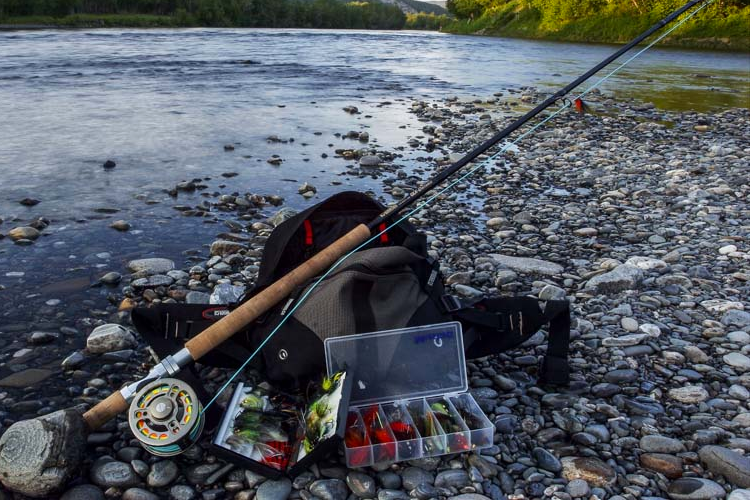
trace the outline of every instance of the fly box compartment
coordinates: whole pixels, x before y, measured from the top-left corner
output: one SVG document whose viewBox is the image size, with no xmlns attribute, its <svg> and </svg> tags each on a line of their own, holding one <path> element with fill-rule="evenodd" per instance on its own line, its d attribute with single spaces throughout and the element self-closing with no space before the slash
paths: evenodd
<svg viewBox="0 0 750 500">
<path fill-rule="evenodd" d="M 346 420 L 344 447 L 347 467 L 362 467 L 475 450 L 493 446 L 494 427 L 469 392 L 461 327 L 459 322 L 438 324 L 325 339 L 326 362 L 328 374 L 346 370 L 352 384 L 350 404 Z"/>
<path fill-rule="evenodd" d="M 315 395 L 307 401 L 294 396 L 253 387 L 240 383 L 235 390 L 212 443 L 212 450 L 220 457 L 273 479 L 285 476 L 296 476 L 329 453 L 337 448 L 345 433 L 351 384 L 351 379 L 346 372 L 338 372 L 324 379 Z"/>
</svg>

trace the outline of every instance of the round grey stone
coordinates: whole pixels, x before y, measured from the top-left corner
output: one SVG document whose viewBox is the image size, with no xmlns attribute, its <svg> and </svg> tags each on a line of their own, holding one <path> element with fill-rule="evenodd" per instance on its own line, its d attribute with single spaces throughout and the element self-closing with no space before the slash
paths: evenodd
<svg viewBox="0 0 750 500">
<path fill-rule="evenodd" d="M 113 460 L 111 461 L 99 461 L 91 468 L 90 475 L 92 482 L 104 488 L 114 487 L 121 488 L 127 488 L 135 486 L 140 483 L 140 479 L 130 464 Z"/>
<path fill-rule="evenodd" d="M 591 491 L 589 485 L 585 480 L 581 479 L 574 479 L 568 483 L 566 487 L 566 490 L 571 497 L 576 498 L 584 497 L 588 497 Z"/>
<path fill-rule="evenodd" d="M 290 494 L 292 487 L 291 481 L 286 478 L 278 480 L 268 480 L 264 482 L 258 487 L 255 498 L 258 500 L 285 500 Z"/>
<path fill-rule="evenodd" d="M 641 438 L 639 444 L 641 449 L 646 452 L 673 454 L 680 453 L 685 451 L 685 446 L 681 440 L 659 435 L 646 435 Z"/>
<path fill-rule="evenodd" d="M 348 493 L 348 489 L 345 482 L 339 479 L 325 479 L 313 482 L 309 487 L 310 493 L 323 500 L 346 500 Z"/>
<path fill-rule="evenodd" d="M 196 494 L 195 490 L 191 487 L 187 485 L 175 485 L 170 489 L 169 493 L 172 500 L 193 500 L 196 498 Z"/>
<path fill-rule="evenodd" d="M 124 492 L 122 496 L 122 500 L 158 500 L 161 498 L 159 496 L 146 490 L 139 488 L 130 488 Z"/>
<path fill-rule="evenodd" d="M 532 450 L 532 455 L 536 461 L 539 467 L 545 470 L 556 473 L 562 471 L 562 465 L 559 459 L 556 458 L 553 454 L 541 447 L 537 447 Z"/>
<path fill-rule="evenodd" d="M 442 487 L 449 487 L 460 488 L 467 486 L 471 483 L 468 473 L 464 470 L 457 469 L 455 470 L 448 470 L 440 472 L 436 477 L 434 485 L 439 488 Z"/>
<path fill-rule="evenodd" d="M 401 477 L 404 490 L 411 491 L 418 485 L 422 483 L 434 484 L 434 478 L 432 474 L 419 467 L 409 467 L 402 472 Z"/>
<path fill-rule="evenodd" d="M 401 476 L 391 471 L 382 471 L 377 474 L 377 478 L 383 488 L 388 489 L 397 489 L 401 488 L 402 481 Z"/>
<path fill-rule="evenodd" d="M 376 493 L 376 487 L 375 480 L 366 474 L 356 471 L 351 471 L 346 477 L 346 482 L 350 489 L 357 497 L 364 498 L 373 498 Z"/>
<path fill-rule="evenodd" d="M 65 492 L 60 498 L 60 500 L 104 500 L 105 496 L 102 490 L 94 485 L 87 484 L 76 486 Z"/>
<path fill-rule="evenodd" d="M 676 480 L 671 483 L 668 489 L 668 493 L 671 499 L 676 500 L 709 500 L 713 498 L 724 498 L 727 492 L 717 483 L 707 479 L 690 477 L 692 478 L 681 478 Z"/>
<path fill-rule="evenodd" d="M 740 454 L 733 450 L 719 446 L 705 446 L 699 450 L 699 455 L 701 460 L 712 473 L 722 475 L 730 482 L 741 487 L 746 488 L 750 487 L 750 457 Z"/>
<path fill-rule="evenodd" d="M 176 463 L 170 460 L 163 460 L 153 464 L 147 478 L 147 484 L 151 487 L 157 488 L 164 487 L 172 483 L 176 479 L 179 474 L 179 469 Z"/>
</svg>

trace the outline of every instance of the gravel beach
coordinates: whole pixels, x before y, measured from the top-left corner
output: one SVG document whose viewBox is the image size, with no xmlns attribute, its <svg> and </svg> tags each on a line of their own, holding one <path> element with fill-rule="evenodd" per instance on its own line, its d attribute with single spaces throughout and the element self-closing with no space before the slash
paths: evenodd
<svg viewBox="0 0 750 500">
<path fill-rule="evenodd" d="M 515 351 L 468 362 L 470 390 L 496 427 L 495 445 L 476 454 L 445 456 L 372 469 L 347 470 L 341 457 L 333 456 L 294 479 L 273 481 L 219 460 L 207 451 L 210 435 L 178 458 L 155 458 L 139 448 L 122 416 L 88 438 L 85 465 L 62 499 L 202 499 L 314 500 L 433 498 L 516 500 L 533 498 L 623 500 L 659 498 L 678 500 L 750 499 L 750 151 L 750 110 L 736 108 L 713 114 L 666 112 L 641 103 L 616 101 L 598 93 L 590 98 L 591 114 L 565 112 L 410 218 L 427 236 L 431 254 L 440 260 L 445 279 L 456 294 L 467 297 L 486 293 L 570 300 L 572 309 L 571 386 L 556 393 L 536 385 L 537 365 L 546 345 L 543 331 Z M 109 308 L 77 322 L 76 329 L 22 332 L 26 344 L 11 355 L 20 360 L 70 334 L 88 335 L 96 325 L 113 322 L 129 325 L 129 310 L 136 305 L 163 302 L 207 303 L 216 285 L 252 286 L 264 243 L 274 226 L 293 213 L 286 200 L 257 193 L 234 192 L 229 171 L 223 180 L 194 179 L 166 188 L 175 198 L 174 206 L 184 217 L 219 217 L 223 224 L 204 254 L 192 253 L 181 263 L 160 257 L 130 261 L 128 274 L 102 268 L 102 282 L 111 288 Z M 424 125 L 422 134 L 403 147 L 425 153 L 409 164 L 400 160 L 403 151 L 374 148 L 360 131 L 349 131 L 352 147 L 334 152 L 350 162 L 346 177 L 378 178 L 384 188 L 375 194 L 388 204 L 404 196 L 437 171 L 508 123 L 508 112 L 541 99 L 531 88 L 516 94 L 474 101 L 413 102 L 411 110 Z M 69 352 L 62 365 L 22 369 L 0 381 L 3 432 L 12 422 L 56 409 L 36 395 L 33 386 L 56 369 L 67 382 L 67 405 L 90 405 L 146 371 L 154 362 L 135 330 L 88 338 L 86 349 Z M 44 220 L 29 225 L 0 228 L 15 243 L 32 245 L 45 229 Z M 209 392 L 216 391 L 230 374 L 221 369 L 198 367 Z M 299 196 L 319 202 L 314 178 L 300 185 Z M 199 205 L 181 203 L 181 193 L 198 191 L 206 197 Z M 129 231 L 129 221 L 112 219 L 112 231 Z M 0 499 L 21 497 L 0 492 Z"/>
</svg>

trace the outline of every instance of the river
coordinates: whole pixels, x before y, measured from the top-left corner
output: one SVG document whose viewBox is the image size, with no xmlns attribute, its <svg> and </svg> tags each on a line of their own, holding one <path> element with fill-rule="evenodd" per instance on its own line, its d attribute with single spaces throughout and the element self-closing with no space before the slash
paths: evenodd
<svg viewBox="0 0 750 500">
<path fill-rule="evenodd" d="M 559 43 L 412 32 L 204 29 L 154 30 L 109 30 L 0 31 L 0 220 L 0 234 L 42 216 L 52 221 L 42 238 L 28 248 L 0 238 L 0 377 L 32 366 L 59 367 L 60 358 L 82 345 L 82 338 L 67 335 L 41 354 L 12 358 L 26 346 L 25 335 L 32 329 L 55 329 L 85 317 L 106 317 L 107 296 L 117 291 L 92 286 L 105 271 L 124 271 L 124 264 L 131 258 L 154 256 L 171 258 L 182 266 L 190 253 L 203 255 L 220 228 L 179 214 L 165 190 L 186 179 L 211 177 L 211 190 L 279 194 L 296 209 L 344 188 L 381 190 L 378 180 L 343 177 L 348 162 L 334 156 L 334 148 L 358 146 L 334 134 L 366 129 L 379 149 L 398 148 L 420 132 L 423 124 L 407 111 L 414 99 L 431 100 L 452 96 L 468 100 L 521 91 L 526 85 L 549 91 L 563 85 L 613 51 L 613 46 Z M 652 49 L 606 83 L 601 90 L 621 98 L 634 98 L 661 108 L 712 112 L 735 106 L 750 107 L 750 62 L 745 54 Z M 302 181 L 317 185 L 318 195 L 307 202 L 296 192 Z M 115 218 L 130 221 L 132 230 L 121 233 L 107 227 Z M 181 193 L 179 203 L 196 204 L 203 199 L 200 193 Z M 26 207 L 17 202 L 25 197 L 41 200 L 36 206 Z M 274 154 L 284 159 L 279 167 L 266 162 Z M 118 163 L 114 170 L 101 168 L 108 158 Z M 342 107 L 358 106 L 360 114 L 347 114 Z M 295 142 L 270 142 L 265 139 L 272 135 Z M 228 172 L 239 174 L 227 180 L 219 175 Z M 410 152 L 401 160 L 408 165 Z"/>
</svg>

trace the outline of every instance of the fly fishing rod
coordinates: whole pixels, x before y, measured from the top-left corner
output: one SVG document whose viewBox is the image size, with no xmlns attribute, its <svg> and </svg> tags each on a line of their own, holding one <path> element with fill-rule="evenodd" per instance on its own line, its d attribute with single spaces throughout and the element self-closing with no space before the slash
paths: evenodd
<svg viewBox="0 0 750 500">
<path fill-rule="evenodd" d="M 203 411 L 193 391 L 181 381 L 172 378 L 183 369 L 220 345 L 289 295 L 293 290 L 317 276 L 318 280 L 295 305 L 295 310 L 319 282 L 350 255 L 433 200 L 438 195 L 433 195 L 404 215 L 399 215 L 429 192 L 568 94 L 574 89 L 651 35 L 671 23 L 682 14 L 697 6 L 689 15 L 597 83 L 597 85 L 715 0 L 692 0 L 670 14 L 503 129 L 476 147 L 459 160 L 441 171 L 405 199 L 384 211 L 368 224 L 359 225 L 238 307 L 231 313 L 188 341 L 181 350 L 164 358 L 142 379 L 124 386 L 83 414 L 82 422 L 70 421 L 74 412 L 63 410 L 49 416 L 13 424 L 0 439 L 0 481 L 22 493 L 23 486 L 11 479 L 23 469 L 32 478 L 53 466 L 63 472 L 43 487 L 49 492 L 59 489 L 76 471 L 80 457 L 60 456 L 67 445 L 83 454 L 80 442 L 85 442 L 85 432 L 94 431 L 119 414 L 129 410 L 129 419 L 134 435 L 153 453 L 166 455 L 178 453 L 197 440 L 202 426 Z M 63 414 L 55 421 L 61 430 L 59 439 L 77 442 L 48 444 L 44 438 L 57 414 Z M 569 103 L 522 135 L 526 136 L 567 107 Z M 245 364 L 256 355 L 274 334 L 275 329 L 256 349 Z M 461 180 L 481 167 L 481 163 L 457 180 Z M 222 388 L 223 391 L 239 372 L 239 369 Z M 454 181 L 437 194 L 451 188 L 458 181 Z M 390 226 L 380 231 L 381 225 L 388 222 Z M 47 417 L 46 423 L 34 423 Z M 9 449 L 14 450 L 9 455 L 4 452 Z"/>
<path fill-rule="evenodd" d="M 383 223 L 391 219 L 413 204 L 427 193 L 565 96 L 586 80 L 654 33 L 669 24 L 682 14 L 707 0 L 691 0 L 664 18 L 525 114 L 484 142 L 449 167 L 445 168 L 412 194 L 399 203 L 385 211 L 368 224 L 359 225 L 237 308 L 231 313 L 186 342 L 183 349 L 165 358 L 142 380 L 134 382 L 115 392 L 82 415 L 89 429 L 96 429 L 118 414 L 127 410 L 130 402 L 144 385 L 159 379 L 176 375 L 181 369 L 196 361 L 252 322 L 290 294 L 295 289 L 312 278 L 320 275 L 337 263 L 350 252 L 366 243 Z"/>
</svg>

